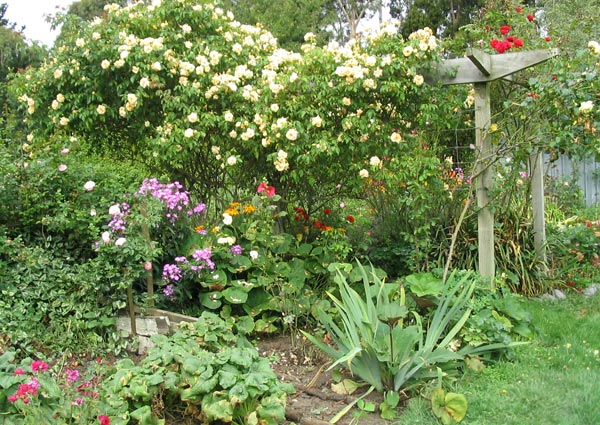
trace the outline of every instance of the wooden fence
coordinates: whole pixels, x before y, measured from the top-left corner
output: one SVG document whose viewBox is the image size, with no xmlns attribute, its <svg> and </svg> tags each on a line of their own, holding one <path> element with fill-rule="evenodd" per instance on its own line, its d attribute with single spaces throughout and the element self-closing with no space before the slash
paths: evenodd
<svg viewBox="0 0 600 425">
<path fill-rule="evenodd" d="M 596 162 L 592 159 L 584 161 L 580 161 L 576 162 L 572 161 L 566 156 L 561 156 L 559 159 L 549 164 L 547 157 L 545 163 L 546 175 L 553 178 L 568 181 L 572 181 L 575 179 L 581 188 L 587 207 L 600 202 L 600 163 Z"/>
</svg>

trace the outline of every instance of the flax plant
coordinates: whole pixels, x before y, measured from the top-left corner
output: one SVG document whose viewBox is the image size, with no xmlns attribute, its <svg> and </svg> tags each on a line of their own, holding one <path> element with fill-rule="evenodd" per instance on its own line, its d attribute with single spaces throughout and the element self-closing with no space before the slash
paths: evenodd
<svg viewBox="0 0 600 425">
<path fill-rule="evenodd" d="M 350 286 L 344 275 L 338 270 L 339 297 L 328 293 L 338 310 L 339 317 L 335 318 L 324 312 L 320 319 L 333 342 L 332 346 L 304 332 L 309 340 L 334 360 L 331 369 L 339 365 L 348 369 L 351 373 L 373 386 L 377 391 L 388 390 L 398 391 L 437 377 L 439 370 L 449 371 L 456 370 L 459 364 L 465 357 L 507 348 L 521 343 L 483 345 L 478 347 L 466 345 L 461 350 L 452 350 L 452 343 L 457 337 L 472 311 L 469 306 L 477 280 L 474 274 L 453 272 L 449 277 L 438 304 L 428 321 L 416 311 L 408 310 L 404 289 L 378 278 L 373 268 L 367 270 L 359 263 L 364 288 L 364 296 Z"/>
</svg>

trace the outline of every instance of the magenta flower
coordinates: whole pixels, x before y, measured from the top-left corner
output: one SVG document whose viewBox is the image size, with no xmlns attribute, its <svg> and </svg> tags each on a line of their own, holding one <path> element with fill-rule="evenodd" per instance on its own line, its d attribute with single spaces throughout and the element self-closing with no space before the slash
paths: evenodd
<svg viewBox="0 0 600 425">
<path fill-rule="evenodd" d="M 72 382 L 76 381 L 79 377 L 79 371 L 75 369 L 76 370 L 67 369 L 66 371 L 67 381 L 72 383 Z"/>
<path fill-rule="evenodd" d="M 48 368 L 48 364 L 45 362 L 36 360 L 32 362 L 31 367 L 32 371 L 35 372 L 41 371 L 43 372 L 47 370 Z"/>
</svg>

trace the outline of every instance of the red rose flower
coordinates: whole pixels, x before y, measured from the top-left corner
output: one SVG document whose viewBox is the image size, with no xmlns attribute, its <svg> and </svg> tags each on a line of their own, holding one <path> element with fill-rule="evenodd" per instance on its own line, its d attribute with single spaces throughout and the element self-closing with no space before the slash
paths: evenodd
<svg viewBox="0 0 600 425">
<path fill-rule="evenodd" d="M 491 29 L 492 28 L 488 25 L 486 25 L 485 28 L 486 31 L 490 31 Z"/>
<path fill-rule="evenodd" d="M 528 21 L 533 22 L 535 18 L 534 17 L 533 15 L 529 14 L 527 16 Z"/>
<path fill-rule="evenodd" d="M 545 37 L 544 40 L 548 42 L 552 40 L 552 38 L 550 37 Z"/>
<path fill-rule="evenodd" d="M 324 210 L 324 214 L 329 215 L 331 212 L 332 211 L 328 208 L 325 208 Z"/>
<path fill-rule="evenodd" d="M 494 48 L 495 50 L 497 46 L 499 42 L 500 41 L 496 39 L 492 39 L 490 42 L 490 47 Z"/>
<path fill-rule="evenodd" d="M 355 221 L 354 217 L 352 216 L 347 216 L 346 219 L 349 223 L 354 223 Z"/>
<path fill-rule="evenodd" d="M 519 48 L 523 47 L 524 45 L 523 41 L 520 39 L 515 39 L 514 42 L 514 47 Z"/>
<path fill-rule="evenodd" d="M 506 35 L 511 29 L 511 27 L 507 25 L 504 25 L 500 27 L 500 32 L 502 35 Z"/>
<path fill-rule="evenodd" d="M 520 7 L 518 7 L 514 10 L 518 13 L 521 13 L 522 12 L 522 8 Z"/>
</svg>

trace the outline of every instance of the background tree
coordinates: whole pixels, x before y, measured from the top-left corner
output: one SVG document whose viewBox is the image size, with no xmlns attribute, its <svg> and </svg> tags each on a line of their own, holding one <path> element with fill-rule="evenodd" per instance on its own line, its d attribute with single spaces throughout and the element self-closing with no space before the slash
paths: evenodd
<svg viewBox="0 0 600 425">
<path fill-rule="evenodd" d="M 303 43 L 305 34 L 310 32 L 315 34 L 319 43 L 324 43 L 331 37 L 331 33 L 327 31 L 327 27 L 335 22 L 336 16 L 331 0 L 280 0 L 275 7 L 271 0 L 223 0 L 224 8 L 233 12 L 236 19 L 244 24 L 255 25 L 260 24 L 277 38 L 280 46 L 289 50 L 298 50 Z"/>
<path fill-rule="evenodd" d="M 2 116 L 6 116 L 7 109 L 6 88 L 7 79 L 10 74 L 25 68 L 30 65 L 39 65 L 46 53 L 44 49 L 39 44 L 33 43 L 27 43 L 22 34 L 24 27 L 16 31 L 17 23 L 11 23 L 5 18 L 5 14 L 8 7 L 7 4 L 0 4 L 0 105 L 2 109 Z"/>
<path fill-rule="evenodd" d="M 390 13 L 392 17 L 402 21 L 401 32 L 405 37 L 420 28 L 428 27 L 432 28 L 437 35 L 445 38 L 452 37 L 458 30 L 462 26 L 471 23 L 476 13 L 484 4 L 485 0 L 390 0 Z"/>
<path fill-rule="evenodd" d="M 384 3 L 380 0 L 334 0 L 334 6 L 337 12 L 338 19 L 336 23 L 336 37 L 341 41 L 345 41 L 352 38 L 356 38 L 358 30 L 358 26 L 361 20 L 373 17 L 376 12 L 381 11 Z"/>
</svg>

